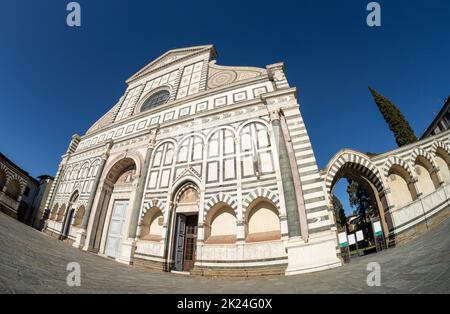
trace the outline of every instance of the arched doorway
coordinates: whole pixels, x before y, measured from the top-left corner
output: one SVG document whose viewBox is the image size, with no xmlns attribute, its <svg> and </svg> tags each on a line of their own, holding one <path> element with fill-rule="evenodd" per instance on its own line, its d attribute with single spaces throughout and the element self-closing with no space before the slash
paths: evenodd
<svg viewBox="0 0 450 314">
<path fill-rule="evenodd" d="M 385 212 L 389 211 L 389 206 L 383 181 L 381 176 L 377 168 L 366 155 L 357 152 L 345 150 L 339 153 L 331 160 L 327 167 L 326 176 L 326 185 L 329 198 L 333 206 L 335 206 L 335 199 L 334 188 L 344 180 L 348 181 L 349 202 L 353 207 L 353 213 L 347 214 L 344 220 L 335 212 L 335 220 L 341 221 L 341 226 L 337 226 L 339 231 L 346 231 L 348 235 L 356 240 L 356 243 L 349 249 L 356 252 L 357 232 L 365 238 L 358 243 L 363 247 L 362 252 L 368 253 L 383 249 L 387 246 L 386 240 L 389 235 L 389 225 L 390 221 L 386 221 Z"/>
<path fill-rule="evenodd" d="M 72 195 L 69 202 L 64 220 L 60 234 L 60 239 L 63 240 L 67 239 L 70 233 L 70 229 L 72 224 L 72 221 L 75 211 L 79 196 L 79 192 L 75 191 Z"/>
<path fill-rule="evenodd" d="M 119 258 L 121 247 L 125 233 L 125 224 L 127 215 L 134 192 L 133 187 L 138 179 L 136 162 L 132 158 L 128 157 L 120 160 L 111 167 L 104 178 L 103 183 L 99 188 L 99 197 L 95 213 L 89 240 L 89 250 L 95 252 L 100 252 L 111 258 Z"/>
<path fill-rule="evenodd" d="M 183 185 L 176 193 L 174 199 L 173 216 L 174 220 L 172 236 L 172 258 L 173 264 L 172 269 L 176 271 L 181 271 L 188 272 L 194 267 L 196 256 L 196 246 L 198 229 L 199 209 L 199 189 L 195 184 L 188 182 Z"/>
</svg>

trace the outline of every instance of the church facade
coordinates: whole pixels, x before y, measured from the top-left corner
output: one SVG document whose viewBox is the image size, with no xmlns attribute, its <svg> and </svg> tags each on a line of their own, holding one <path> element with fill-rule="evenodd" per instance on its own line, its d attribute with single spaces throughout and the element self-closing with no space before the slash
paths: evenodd
<svg viewBox="0 0 450 314">
<path fill-rule="evenodd" d="M 297 90 L 289 85 L 282 62 L 264 68 L 221 66 L 216 64 L 216 50 L 212 45 L 169 50 L 127 80 L 128 88 L 115 106 L 101 118 L 82 136 L 74 135 L 67 151 L 62 158 L 48 202 L 46 232 L 65 240 L 78 248 L 116 259 L 120 262 L 165 270 L 206 274 L 295 274 L 331 268 L 341 265 L 334 221 L 325 184 L 319 172 L 297 98 Z"/>
<path fill-rule="evenodd" d="M 277 274 L 290 275 L 327 269 L 342 265 L 332 201 L 334 186 L 343 178 L 357 181 L 366 191 L 374 207 L 373 222 L 378 222 L 385 248 L 409 241 L 450 217 L 450 129 L 385 153 L 370 156 L 350 149 L 338 151 L 323 170 L 319 171 L 297 98 L 297 90 L 288 84 L 283 63 L 269 64 L 265 68 L 222 66 L 216 64 L 217 53 L 212 45 L 170 50 L 127 79 L 127 89 L 116 105 L 102 117 L 82 136 L 74 135 L 66 152 L 63 156 L 47 200 L 43 217 L 46 232 L 80 249 L 96 253 L 123 263 L 163 270 L 205 275 L 242 276 Z"/>
</svg>

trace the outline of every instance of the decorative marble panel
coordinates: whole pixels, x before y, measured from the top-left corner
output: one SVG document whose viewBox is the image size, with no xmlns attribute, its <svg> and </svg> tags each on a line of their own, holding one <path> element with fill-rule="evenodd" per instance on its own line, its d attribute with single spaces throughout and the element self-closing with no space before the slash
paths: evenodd
<svg viewBox="0 0 450 314">
<path fill-rule="evenodd" d="M 208 102 L 204 101 L 206 102 L 198 103 L 196 106 L 196 113 L 199 112 L 206 110 L 208 107 Z"/>
<path fill-rule="evenodd" d="M 214 99 L 214 105 L 215 107 L 219 107 L 227 104 L 227 97 L 225 96 L 224 96 Z"/>
<path fill-rule="evenodd" d="M 247 100 L 247 93 L 245 91 L 241 91 L 243 92 L 235 93 L 233 96 L 234 102 L 238 102 Z"/>
</svg>

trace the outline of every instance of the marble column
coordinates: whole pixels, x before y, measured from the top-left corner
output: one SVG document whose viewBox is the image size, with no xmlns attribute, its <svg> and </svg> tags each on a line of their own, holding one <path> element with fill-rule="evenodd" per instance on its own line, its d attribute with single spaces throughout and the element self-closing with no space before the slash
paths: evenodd
<svg viewBox="0 0 450 314">
<path fill-rule="evenodd" d="M 46 204 L 44 210 L 43 216 L 41 217 L 40 228 L 44 228 L 45 221 L 50 217 L 50 214 L 52 209 L 54 205 L 54 201 L 60 185 L 61 181 L 61 177 L 63 174 L 65 167 L 65 163 L 63 162 L 62 161 L 55 176 L 55 178 L 48 196 Z"/>
<path fill-rule="evenodd" d="M 288 125 L 286 119 L 282 110 L 281 111 L 280 122 L 284 137 L 289 159 L 291 170 L 293 176 L 293 180 L 298 209 L 300 224 L 302 238 L 306 243 L 308 240 L 309 234 L 305 204 L 303 196 L 303 190 L 300 175 L 298 169 L 297 162 L 291 138 L 289 132 Z"/>
<path fill-rule="evenodd" d="M 144 195 L 145 189 L 151 158 L 156 141 L 156 136 L 158 131 L 158 127 L 150 131 L 150 136 L 147 150 L 145 158 L 144 163 L 138 182 L 136 194 L 133 204 L 128 237 L 131 239 L 135 239 L 136 237 L 142 200 Z"/>
<path fill-rule="evenodd" d="M 83 247 L 85 242 L 86 236 L 86 231 L 88 226 L 89 220 L 95 197 L 99 193 L 98 189 L 100 180 L 107 160 L 109 156 L 110 149 L 112 148 L 113 142 L 109 141 L 106 145 L 106 151 L 102 154 L 101 159 L 97 173 L 93 184 L 90 193 L 85 209 L 85 211 L 81 225 L 80 229 L 77 233 L 77 237 L 73 245 L 74 247 L 81 248 Z"/>
<path fill-rule="evenodd" d="M 289 237 L 300 237 L 301 233 L 300 220 L 298 208 L 296 192 L 293 175 L 283 132 L 280 120 L 280 115 L 278 111 L 273 111 L 270 116 L 275 142 L 279 155 L 280 172 L 283 179 L 282 183 L 284 192 L 286 209 Z"/>
</svg>

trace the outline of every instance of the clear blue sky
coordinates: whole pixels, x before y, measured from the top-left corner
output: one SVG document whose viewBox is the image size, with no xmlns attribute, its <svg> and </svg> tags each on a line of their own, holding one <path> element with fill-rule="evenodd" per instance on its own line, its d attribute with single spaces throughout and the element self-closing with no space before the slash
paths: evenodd
<svg viewBox="0 0 450 314">
<path fill-rule="evenodd" d="M 382 8 L 382 28 L 369 28 L 366 24 L 366 6 L 369 1 L 334 0 L 326 1 L 127 1 L 100 0 L 80 1 L 82 10 L 82 27 L 70 29 L 66 24 L 66 6 L 69 0 L 0 0 L 0 92 L 1 96 L 0 151 L 35 176 L 45 173 L 54 174 L 73 132 L 82 134 L 117 101 L 126 88 L 124 81 L 143 66 L 171 48 L 213 43 L 219 52 L 218 64 L 262 66 L 284 60 L 290 84 L 298 88 L 301 107 L 321 169 L 338 150 L 347 147 L 366 152 L 383 152 L 396 147 L 394 139 L 377 109 L 367 89 L 368 84 L 396 103 L 419 136 L 433 118 L 450 92 L 450 29 L 449 24 L 450 2 L 446 0 L 437 1 L 379 1 Z"/>
</svg>

